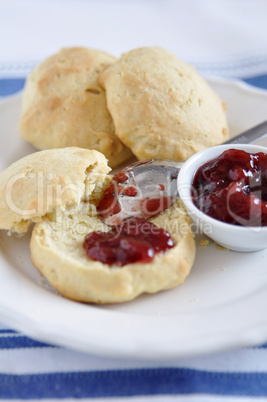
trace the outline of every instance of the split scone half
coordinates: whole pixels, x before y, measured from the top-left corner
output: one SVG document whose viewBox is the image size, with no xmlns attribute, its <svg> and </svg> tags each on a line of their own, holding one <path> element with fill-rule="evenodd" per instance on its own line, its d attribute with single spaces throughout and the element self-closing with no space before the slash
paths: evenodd
<svg viewBox="0 0 267 402">
<path fill-rule="evenodd" d="M 0 228 L 22 235 L 26 233 L 32 223 L 39 222 L 44 219 L 55 219 L 55 217 L 80 206 L 82 200 L 90 197 L 92 206 L 94 200 L 99 198 L 99 194 L 107 184 L 108 178 L 107 174 L 110 170 L 104 155 L 97 151 L 83 149 L 75 147 L 40 151 L 29 155 L 17 161 L 0 173 Z"/>
<path fill-rule="evenodd" d="M 122 266 L 105 264 L 89 259 L 83 246 L 85 236 L 92 231 L 107 231 L 111 229 L 101 221 L 97 214 L 98 201 L 111 179 L 106 159 L 100 152 L 75 148 L 66 148 L 62 149 L 42 151 L 28 156 L 15 163 L 0 174 L 0 228 L 24 234 L 32 221 L 36 222 L 31 235 L 30 247 L 33 264 L 55 289 L 68 298 L 82 302 L 109 303 L 125 302 L 133 299 L 143 293 L 153 293 L 182 284 L 190 272 L 195 256 L 195 242 L 190 227 L 190 221 L 180 200 L 176 200 L 173 205 L 150 220 L 157 226 L 166 230 L 170 233 L 175 245 L 165 252 L 156 254 L 153 260 L 148 263 L 136 262 Z M 12 202 L 6 202 L 6 194 Z M 20 209 L 13 211 L 14 205 Z"/>
<path fill-rule="evenodd" d="M 49 282 L 56 289 L 64 296 L 71 299 L 84 302 L 105 303 L 113 303 L 129 301 L 143 293 L 153 293 L 163 290 L 172 288 L 183 283 L 190 272 L 195 256 L 195 242 L 191 232 L 189 219 L 179 199 L 172 206 L 149 220 L 156 225 L 169 231 L 175 243 L 174 247 L 163 253 L 157 253 L 152 261 L 148 263 L 141 263 L 137 262 L 120 266 L 104 264 L 98 261 L 89 260 L 83 247 L 84 238 L 87 234 L 95 230 L 106 231 L 110 229 L 96 216 L 91 216 L 83 213 L 69 214 L 62 216 L 56 221 L 44 221 L 36 225 L 33 230 L 30 246 L 31 250 L 32 262 Z"/>
<path fill-rule="evenodd" d="M 46 59 L 33 70 L 27 79 L 23 94 L 22 114 L 20 120 L 20 131 L 22 138 L 34 145 L 37 149 L 41 150 L 76 146 L 82 148 L 95 149 L 103 153 L 109 160 L 109 166 L 115 167 L 132 156 L 131 152 L 119 139 L 115 134 L 113 122 L 106 105 L 106 99 L 105 92 L 98 82 L 99 75 L 110 65 L 117 61 L 114 57 L 100 50 L 77 47 L 64 48 Z"/>
<path fill-rule="evenodd" d="M 118 61 L 110 65 L 100 76 L 100 83 L 106 89 L 107 105 L 113 119 L 116 134 L 124 144 L 128 146 L 139 160 L 155 158 L 167 159 L 177 161 L 185 161 L 193 154 L 205 148 L 219 144 L 227 140 L 229 134 L 226 118 L 225 108 L 220 98 L 192 66 L 182 61 L 166 50 L 158 47 L 145 47 L 132 50 L 122 55 Z"/>
</svg>

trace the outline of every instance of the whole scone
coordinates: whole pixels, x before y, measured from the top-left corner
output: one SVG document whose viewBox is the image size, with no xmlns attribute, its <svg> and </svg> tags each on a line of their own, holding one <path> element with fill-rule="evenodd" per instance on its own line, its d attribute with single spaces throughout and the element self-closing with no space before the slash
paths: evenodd
<svg viewBox="0 0 267 402">
<path fill-rule="evenodd" d="M 194 153 L 208 147 L 213 146 L 225 141 L 229 136 L 224 106 L 218 96 L 200 76 L 195 69 L 164 49 L 156 47 L 146 47 L 133 50 L 124 54 L 117 62 L 110 65 L 100 76 L 100 83 L 106 89 L 107 105 L 113 119 L 116 134 L 124 144 L 128 146 L 139 160 L 149 158 L 163 158 L 178 161 L 184 161 Z"/>
<path fill-rule="evenodd" d="M 20 124 L 20 131 L 22 138 L 31 143 L 39 150 L 76 146 L 100 151 L 108 158 L 110 167 L 115 167 L 129 158 L 133 153 L 121 142 L 114 132 L 113 122 L 106 105 L 105 91 L 100 86 L 98 80 L 99 75 L 107 67 L 117 61 L 114 57 L 102 51 L 78 47 L 72 48 L 65 48 L 45 60 L 35 68 L 27 79 L 23 95 L 23 103 Z"/>
</svg>

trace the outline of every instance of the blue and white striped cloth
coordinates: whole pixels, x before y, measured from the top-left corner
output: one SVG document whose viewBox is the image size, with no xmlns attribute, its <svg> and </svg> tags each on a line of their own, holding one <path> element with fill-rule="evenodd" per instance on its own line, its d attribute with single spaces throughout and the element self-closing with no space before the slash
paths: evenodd
<svg viewBox="0 0 267 402">
<path fill-rule="evenodd" d="M 75 398 L 102 401 L 131 401 L 130 397 L 135 397 L 134 401 L 143 402 L 158 401 L 163 402 L 183 400 L 188 401 L 251 401 L 259 397 L 267 398 L 267 345 L 260 347 L 244 349 L 210 356 L 170 361 L 125 361 L 94 356 L 45 344 L 31 339 L 10 329 L 1 328 L 0 333 L 0 399 L 47 399 L 51 400 L 58 399 L 71 400 Z"/>
</svg>

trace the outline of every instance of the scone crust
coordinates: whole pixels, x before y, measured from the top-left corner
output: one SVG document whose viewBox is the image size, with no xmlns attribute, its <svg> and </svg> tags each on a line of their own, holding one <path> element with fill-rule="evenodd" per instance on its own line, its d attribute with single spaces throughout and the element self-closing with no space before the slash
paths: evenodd
<svg viewBox="0 0 267 402">
<path fill-rule="evenodd" d="M 94 192 L 101 191 L 101 187 L 105 185 L 105 178 L 110 169 L 107 164 L 107 161 L 104 155 L 97 151 L 72 147 L 40 151 L 29 155 L 19 160 L 0 173 L 0 229 L 5 229 L 11 232 L 16 232 L 23 235 L 28 229 L 32 222 L 38 222 L 50 214 L 62 213 L 78 206 L 83 199 L 92 195 Z"/>
<path fill-rule="evenodd" d="M 22 137 L 40 150 L 77 146 L 82 148 L 95 149 L 103 153 L 109 160 L 109 166 L 114 167 L 128 159 L 132 154 L 128 148 L 124 146 L 114 132 L 114 127 L 112 119 L 106 105 L 105 91 L 100 86 L 98 82 L 99 74 L 108 66 L 117 61 L 114 57 L 102 51 L 80 47 L 62 48 L 58 53 L 48 58 L 35 68 L 27 79 L 23 95 L 23 104 L 20 122 L 20 132 Z"/>
<path fill-rule="evenodd" d="M 125 54 L 115 63 L 109 66 L 100 76 L 100 83 L 106 89 L 107 105 L 114 122 L 116 135 L 131 149 L 138 159 L 159 158 L 184 161 L 194 153 L 205 148 L 219 144 L 228 138 L 228 130 L 224 106 L 218 96 L 200 76 L 193 67 L 178 59 L 166 50 L 158 47 L 146 47 L 133 50 Z"/>
<path fill-rule="evenodd" d="M 49 282 L 56 289 L 64 296 L 71 299 L 84 302 L 105 303 L 115 303 L 128 301 L 133 299 L 144 292 L 153 293 L 163 290 L 172 288 L 183 283 L 190 271 L 195 257 L 195 242 L 191 232 L 189 219 L 180 200 L 177 200 L 172 206 L 157 216 L 151 219 L 156 225 L 169 231 L 176 243 L 175 247 L 164 253 L 157 254 L 151 263 L 139 263 L 129 264 L 122 267 L 105 265 L 100 262 L 90 260 L 82 247 L 85 235 L 89 232 L 95 230 L 107 231 L 108 227 L 101 222 L 97 216 L 92 217 L 81 215 L 69 216 L 56 223 L 45 221 L 35 225 L 30 243 L 32 262 Z"/>
</svg>

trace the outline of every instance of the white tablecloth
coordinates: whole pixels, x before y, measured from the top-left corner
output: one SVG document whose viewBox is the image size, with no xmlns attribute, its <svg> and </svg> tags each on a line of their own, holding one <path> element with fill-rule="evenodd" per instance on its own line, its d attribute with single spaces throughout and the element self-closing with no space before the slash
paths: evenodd
<svg viewBox="0 0 267 402">
<path fill-rule="evenodd" d="M 33 65 L 62 47 L 79 45 L 102 49 L 117 56 L 126 51 L 141 46 L 163 46 L 182 59 L 191 63 L 203 72 L 227 76 L 245 77 L 265 74 L 267 69 L 266 40 L 267 30 L 266 26 L 267 4 L 266 0 L 214 0 L 75 0 L 8 0 L 0 0 L 0 50 L 0 74 L 9 74 L 27 73 Z"/>
</svg>

